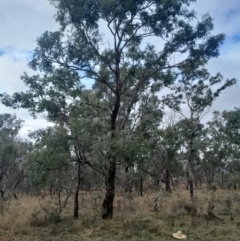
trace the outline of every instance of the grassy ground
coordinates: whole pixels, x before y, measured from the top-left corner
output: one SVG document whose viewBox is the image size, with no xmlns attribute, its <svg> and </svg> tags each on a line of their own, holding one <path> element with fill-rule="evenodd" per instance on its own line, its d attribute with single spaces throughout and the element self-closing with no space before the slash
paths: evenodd
<svg viewBox="0 0 240 241">
<path fill-rule="evenodd" d="M 59 218 L 55 211 L 57 201 L 48 196 L 42 197 L 30 197 L 24 196 L 6 203 L 0 203 L 1 207 L 0 226 L 0 241 L 33 241 L 37 240 L 46 241 L 75 241 L 80 240 L 113 241 L 128 240 L 133 241 L 150 240 L 155 241 L 174 240 L 171 234 L 181 229 L 187 236 L 187 240 L 202 240 L 206 241 L 219 240 L 240 240 L 240 191 L 228 191 L 224 190 L 210 191 L 206 189 L 197 190 L 194 209 L 192 207 L 187 190 L 174 191 L 170 194 L 164 193 L 158 203 L 159 212 L 154 212 L 154 200 L 158 192 L 152 192 L 141 197 L 134 195 L 123 196 L 117 194 L 114 205 L 114 216 L 113 220 L 102 220 L 100 217 L 100 210 L 103 193 L 99 193 L 95 192 L 90 194 L 84 192 L 80 194 L 81 207 L 79 220 L 75 221 L 72 217 L 72 198 L 68 205 Z"/>
</svg>

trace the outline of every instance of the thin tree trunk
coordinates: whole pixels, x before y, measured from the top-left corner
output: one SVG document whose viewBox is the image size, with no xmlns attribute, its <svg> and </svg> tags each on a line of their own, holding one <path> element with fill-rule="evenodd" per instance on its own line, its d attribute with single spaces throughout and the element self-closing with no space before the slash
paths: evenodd
<svg viewBox="0 0 240 241">
<path fill-rule="evenodd" d="M 189 163 L 189 177 L 188 182 L 189 186 L 190 194 L 191 201 L 193 201 L 194 195 L 193 182 L 193 178 L 191 170 L 191 163 Z"/>
<path fill-rule="evenodd" d="M 193 180 L 193 164 L 195 153 L 194 146 L 193 148 L 193 143 L 195 136 L 194 126 L 193 128 L 192 126 L 192 131 L 190 139 L 190 143 L 189 148 L 190 152 L 188 160 L 188 164 L 189 180 L 188 178 L 189 182 L 190 196 L 192 203 L 194 199 Z M 193 123 L 192 124 L 193 126 Z"/>
<path fill-rule="evenodd" d="M 78 163 L 78 176 L 77 174 L 78 180 L 77 185 L 74 197 L 74 219 L 77 219 L 79 215 L 79 201 L 78 199 L 79 195 L 80 179 L 80 173 L 81 169 L 80 167 L 80 163 Z"/>
<path fill-rule="evenodd" d="M 129 167 L 128 165 L 125 169 L 125 172 L 123 178 L 123 186 L 124 192 L 129 193 L 133 192 L 132 191 L 132 177 L 130 172 L 129 174 Z"/>
<path fill-rule="evenodd" d="M 167 192 L 171 192 L 170 181 L 170 177 L 169 172 L 166 168 L 166 190 Z"/>
<path fill-rule="evenodd" d="M 140 196 L 144 195 L 143 194 L 143 180 L 141 176 L 140 181 Z"/>
<path fill-rule="evenodd" d="M 160 172 L 159 183 L 159 193 L 157 197 L 155 198 L 154 203 L 154 210 L 155 212 L 158 211 L 157 203 L 158 205 L 158 200 L 161 196 L 162 192 L 161 185 L 161 181 L 164 171 L 161 173 Z"/>
<path fill-rule="evenodd" d="M 233 186 L 235 191 L 237 188 L 237 186 L 235 180 L 234 182 L 234 185 Z"/>
<path fill-rule="evenodd" d="M 193 182 L 191 178 L 190 180 L 190 184 L 189 182 L 190 186 L 190 195 L 192 202 L 194 197 L 193 186 Z"/>
<path fill-rule="evenodd" d="M 190 172 L 186 171 L 186 190 L 189 190 L 189 173 Z"/>
<path fill-rule="evenodd" d="M 0 192 L 1 197 L 4 197 L 4 193 L 1 189 Z"/>
<path fill-rule="evenodd" d="M 224 185 L 224 172 L 222 170 L 222 176 L 221 177 L 222 181 L 221 179 L 222 183 L 222 189 Z"/>
</svg>

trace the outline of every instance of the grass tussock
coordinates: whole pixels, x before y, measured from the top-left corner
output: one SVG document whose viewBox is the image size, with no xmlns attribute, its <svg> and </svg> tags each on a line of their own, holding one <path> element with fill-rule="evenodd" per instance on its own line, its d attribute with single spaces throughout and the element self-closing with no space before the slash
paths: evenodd
<svg viewBox="0 0 240 241">
<path fill-rule="evenodd" d="M 47 196 L 43 197 L 35 197 L 27 196 L 19 197 L 18 201 L 13 199 L 9 201 L 1 203 L 0 230 L 1 241 L 27 241 L 42 240 L 40 241 L 59 240 L 71 241 L 78 240 L 95 240 L 99 241 L 126 240 L 136 241 L 143 240 L 173 240 L 171 234 L 179 229 L 188 236 L 189 240 L 239 240 L 240 230 L 240 191 L 210 190 L 205 188 L 197 191 L 197 196 L 193 203 L 190 200 L 188 191 L 183 189 L 177 192 L 173 190 L 172 194 L 164 193 L 158 201 L 158 212 L 154 212 L 154 200 L 158 194 L 156 192 L 148 193 L 141 197 L 134 193 L 121 195 L 117 192 L 114 203 L 114 218 L 111 220 L 101 220 L 101 206 L 103 193 L 99 192 L 92 193 L 80 192 L 80 211 L 78 220 L 73 220 L 73 199 L 70 199 L 66 208 L 59 215 L 58 208 L 58 201 L 56 197 Z"/>
</svg>

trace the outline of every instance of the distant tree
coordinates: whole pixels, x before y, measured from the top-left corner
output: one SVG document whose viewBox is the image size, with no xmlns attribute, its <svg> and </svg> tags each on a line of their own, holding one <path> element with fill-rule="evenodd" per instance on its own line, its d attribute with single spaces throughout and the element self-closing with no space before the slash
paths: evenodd
<svg viewBox="0 0 240 241">
<path fill-rule="evenodd" d="M 45 32 L 37 41 L 38 47 L 35 49 L 33 59 L 29 64 L 32 69 L 43 72 L 33 76 L 23 75 L 22 79 L 29 88 L 26 92 L 16 93 L 11 96 L 4 94 L 0 95 L 2 103 L 13 108 L 27 108 L 34 116 L 38 113 L 46 113 L 48 120 L 56 122 L 61 121 L 67 123 L 67 118 L 70 112 L 69 103 L 73 103 L 90 104 L 94 110 L 101 108 L 104 112 L 107 129 L 106 134 L 110 148 L 107 152 L 106 169 L 106 191 L 102 206 L 102 216 L 104 219 L 113 217 L 113 204 L 115 193 L 116 164 L 118 159 L 116 151 L 115 140 L 125 127 L 131 113 L 138 102 L 139 96 L 146 88 L 150 88 L 156 94 L 163 86 L 167 86 L 174 80 L 167 70 L 173 68 L 177 68 L 190 65 L 200 60 L 207 61 L 213 57 L 217 57 L 219 53 L 218 48 L 224 38 L 224 34 L 210 35 L 213 28 L 212 18 L 208 14 L 204 15 L 201 21 L 194 21 L 197 14 L 188 7 L 195 0 L 173 0 L 169 1 L 157 0 L 130 0 L 126 1 L 110 0 L 105 1 L 85 0 L 51 0 L 50 2 L 57 8 L 56 19 L 60 25 L 60 30 L 55 32 Z M 81 82 L 84 78 L 88 80 L 94 80 L 95 84 L 93 88 L 99 98 L 92 103 L 82 97 L 82 87 Z M 154 36 L 163 44 L 156 47 L 148 42 Z M 175 61 L 175 53 L 182 55 L 181 60 Z M 120 119 L 120 113 L 124 117 Z"/>
<path fill-rule="evenodd" d="M 23 162 L 28 152 L 29 144 L 27 141 L 22 140 L 18 137 L 19 131 L 22 126 L 23 120 L 19 119 L 14 115 L 8 114 L 0 114 L 0 191 L 1 197 L 5 196 L 6 192 L 9 195 L 13 195 L 17 198 L 15 191 L 19 184 L 21 184 L 26 176 L 26 173 L 23 167 Z"/>
<path fill-rule="evenodd" d="M 181 159 L 179 153 L 180 155 L 180 149 L 182 145 L 182 141 L 181 136 L 180 136 L 176 125 L 170 126 L 172 125 L 168 125 L 163 131 L 163 132 L 161 136 L 163 139 L 161 143 L 161 147 L 163 148 L 165 156 L 165 160 L 164 165 L 166 169 L 168 172 L 166 176 L 166 191 L 171 192 L 171 189 L 170 184 L 171 180 L 170 179 L 172 175 L 178 176 L 181 173 L 182 167 Z"/>
<path fill-rule="evenodd" d="M 60 214 L 67 204 L 68 200 L 72 193 L 73 185 L 76 178 L 77 169 L 79 164 L 76 162 L 75 164 L 71 152 L 71 147 L 70 149 L 71 142 L 66 129 L 60 126 L 53 127 L 49 127 L 45 129 L 38 130 L 30 133 L 30 137 L 35 138 L 35 144 L 32 151 L 28 154 L 27 162 L 25 163 L 28 173 L 28 178 L 32 185 L 36 187 L 40 190 L 44 188 L 48 188 L 50 195 L 56 194 L 58 198 L 58 208 L 57 213 Z M 62 193 L 65 193 L 63 200 L 62 198 Z"/>
<path fill-rule="evenodd" d="M 213 161 L 215 161 L 215 165 L 222 175 L 221 182 L 222 186 L 224 186 L 224 174 L 230 173 L 232 176 L 240 172 L 239 165 L 240 154 L 239 149 L 240 141 L 240 109 L 236 108 L 231 111 L 224 111 L 221 113 L 218 111 L 214 111 L 212 120 L 208 122 L 208 136 L 209 140 L 208 153 L 213 151 L 212 155 L 214 156 Z"/>
<path fill-rule="evenodd" d="M 236 146 L 237 151 L 240 144 L 240 108 L 235 108 L 234 110 L 230 111 L 223 111 L 222 113 L 222 117 L 224 121 L 225 125 L 225 129 L 224 132 L 228 140 L 232 145 L 233 150 Z"/>
<path fill-rule="evenodd" d="M 29 175 L 33 183 L 41 188 L 44 187 L 48 187 L 59 195 L 59 214 L 66 206 L 69 198 L 73 191 L 73 185 L 76 185 L 74 196 L 74 218 L 78 218 L 79 204 L 78 198 L 81 180 L 89 178 L 87 177 L 83 177 L 83 169 L 84 165 L 88 165 L 94 170 L 100 172 L 104 177 L 104 169 L 101 163 L 101 152 L 104 147 L 104 143 L 102 143 L 105 137 L 101 137 L 102 130 L 104 128 L 96 110 L 94 113 L 89 105 L 83 105 L 81 108 L 81 103 L 76 100 L 73 107 L 70 103 L 69 108 L 70 110 L 65 121 L 61 121 L 53 127 L 35 131 L 29 135 L 35 140 L 34 150 L 28 155 L 28 165 Z M 60 203 L 61 199 L 60 196 L 63 191 L 67 194 L 62 204 Z M 89 100 L 93 95 L 89 94 L 92 91 L 87 91 Z"/>
<path fill-rule="evenodd" d="M 219 73 L 212 77 L 204 66 L 205 62 L 199 61 L 201 62 L 196 62 L 191 66 L 182 68 L 180 73 L 175 75 L 176 80 L 174 85 L 172 87 L 173 93 L 169 94 L 164 98 L 164 102 L 168 107 L 182 115 L 185 118 L 181 121 L 185 123 L 184 131 L 186 135 L 188 155 L 187 157 L 188 163 L 188 180 L 190 187 L 190 194 L 192 201 L 194 196 L 193 189 L 193 184 L 195 164 L 198 159 L 197 153 L 199 148 L 198 142 L 198 138 L 199 132 L 202 129 L 201 124 L 201 119 L 209 108 L 211 107 L 215 99 L 219 96 L 222 91 L 236 83 L 236 79 L 228 79 L 222 84 L 223 80 L 223 76 Z"/>
</svg>

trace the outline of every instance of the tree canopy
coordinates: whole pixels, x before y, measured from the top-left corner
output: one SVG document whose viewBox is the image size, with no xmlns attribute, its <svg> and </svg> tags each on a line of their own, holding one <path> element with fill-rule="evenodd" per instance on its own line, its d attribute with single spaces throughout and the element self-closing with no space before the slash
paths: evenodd
<svg viewBox="0 0 240 241">
<path fill-rule="evenodd" d="M 223 80 L 220 74 L 212 78 L 204 67 L 210 59 L 219 56 L 219 47 L 224 39 L 224 34 L 212 35 L 213 21 L 210 15 L 206 14 L 200 19 L 191 7 L 192 0 L 101 0 L 97 1 L 89 0 L 49 0 L 56 9 L 55 19 L 60 25 L 60 30 L 53 32 L 45 32 L 37 40 L 37 45 L 32 59 L 29 63 L 29 67 L 38 72 L 31 77 L 25 72 L 21 78 L 28 87 L 28 91 L 15 93 L 11 96 L 5 93 L 0 94 L 2 104 L 14 108 L 25 108 L 35 117 L 42 112 L 46 116 L 47 120 L 64 127 L 71 140 L 76 141 L 73 145 L 77 148 L 75 154 L 85 152 L 84 159 L 87 164 L 93 167 L 93 159 L 90 154 L 91 150 L 99 151 L 104 158 L 104 172 L 106 188 L 106 193 L 102 207 L 102 218 L 112 218 L 115 189 L 116 168 L 120 158 L 118 144 L 122 140 L 127 140 L 127 129 L 131 129 L 133 133 L 142 132 L 142 140 L 152 136 L 149 126 L 154 127 L 156 133 L 157 125 L 154 119 L 160 121 L 162 114 L 159 99 L 159 92 L 164 88 L 176 84 L 176 92 L 167 103 L 182 103 L 179 93 L 189 87 L 190 94 L 185 92 L 187 98 L 193 93 L 190 110 L 199 113 L 204 109 L 209 106 L 222 90 L 235 83 L 235 80 L 230 80 L 215 92 L 211 92 L 208 87 Z M 77 125 L 85 125 L 88 121 L 94 123 L 91 128 L 87 127 L 88 133 Z M 102 146 L 97 142 L 96 133 L 100 136 Z M 85 141 L 91 136 L 93 138 L 91 143 Z M 84 83 L 89 83 L 88 89 L 84 87 Z M 134 116 L 137 126 L 134 131 Z M 206 79 L 210 80 L 208 84 L 203 84 Z M 196 80 L 198 84 L 193 84 L 191 80 Z M 97 127 L 97 132 L 91 132 Z M 153 44 L 155 39 L 158 44 Z"/>
</svg>

